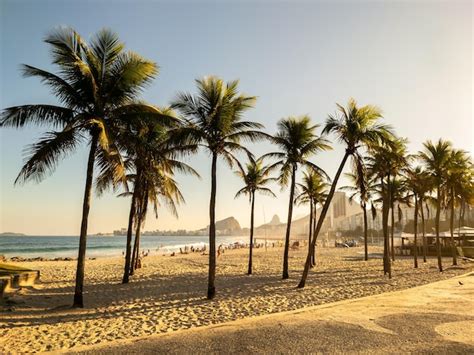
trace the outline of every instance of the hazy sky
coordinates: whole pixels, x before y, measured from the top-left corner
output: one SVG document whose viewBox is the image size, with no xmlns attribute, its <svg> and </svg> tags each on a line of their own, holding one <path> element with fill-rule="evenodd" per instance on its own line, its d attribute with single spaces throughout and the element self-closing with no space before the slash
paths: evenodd
<svg viewBox="0 0 474 355">
<path fill-rule="evenodd" d="M 0 0 L 1 46 L 1 80 L 0 107 L 31 103 L 56 103 L 55 98 L 35 78 L 23 79 L 18 70 L 20 62 L 51 70 L 48 46 L 41 41 L 49 30 L 59 25 L 71 25 L 86 39 L 102 27 L 109 27 L 118 33 L 128 48 L 156 61 L 161 69 L 159 76 L 144 94 L 145 100 L 166 106 L 179 90 L 194 91 L 194 79 L 213 73 L 227 80 L 239 78 L 241 91 L 258 97 L 256 108 L 248 112 L 247 119 L 264 123 L 267 132 L 273 133 L 280 118 L 292 115 L 310 114 L 315 122 L 323 123 L 328 113 L 334 112 L 336 102 L 345 103 L 351 95 L 361 104 L 376 104 L 383 109 L 386 122 L 393 125 L 399 135 L 408 137 L 411 151 L 419 150 L 423 141 L 442 137 L 452 140 L 456 146 L 473 152 L 472 59 L 473 10 L 471 1 L 291 1 L 285 2 L 215 1 L 38 1 Z M 33 183 L 14 187 L 13 182 L 22 165 L 22 150 L 47 129 L 34 127 L 22 130 L 1 129 L 0 232 L 10 231 L 38 234 L 78 235 L 87 156 L 85 147 L 63 161 L 53 175 L 39 184 Z M 179 221 L 163 210 L 158 220 L 148 217 L 145 229 L 201 228 L 208 224 L 210 159 L 204 152 L 190 160 L 204 178 L 178 177 L 188 204 L 179 209 Z M 249 225 L 249 205 L 245 197 L 234 201 L 234 194 L 242 184 L 223 162 L 218 163 L 217 219 L 234 215 L 244 227 Z M 92 200 L 89 229 L 90 233 L 110 231 L 126 226 L 130 200 L 109 194 Z M 275 186 L 278 198 L 256 197 L 256 224 L 268 221 L 277 213 L 283 221 L 287 213 L 288 191 Z M 313 161 L 333 175 L 344 151 L 336 142 L 334 150 L 314 157 Z M 267 144 L 251 147 L 258 156 L 274 148 Z M 297 207 L 295 217 L 307 213 L 307 207 Z"/>
</svg>

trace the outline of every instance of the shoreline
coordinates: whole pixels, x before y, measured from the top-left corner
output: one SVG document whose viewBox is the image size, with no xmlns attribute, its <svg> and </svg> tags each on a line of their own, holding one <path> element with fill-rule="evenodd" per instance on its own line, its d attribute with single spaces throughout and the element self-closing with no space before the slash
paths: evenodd
<svg viewBox="0 0 474 355">
<path fill-rule="evenodd" d="M 436 258 L 429 258 L 425 265 L 421 260 L 419 269 L 413 269 L 413 259 L 407 257 L 399 259 L 393 264 L 394 277 L 390 280 L 383 276 L 381 259 L 371 259 L 366 263 L 360 253 L 364 248 L 317 248 L 317 267 L 311 271 L 306 288 L 296 289 L 307 248 L 290 251 L 290 280 L 281 280 L 281 266 L 282 248 L 274 247 L 265 252 L 264 248 L 254 250 L 254 272 L 252 276 L 245 275 L 248 259 L 248 249 L 228 250 L 217 259 L 216 298 L 210 301 L 205 298 L 208 256 L 198 254 L 184 254 L 173 257 L 149 256 L 144 259 L 143 268 L 139 269 L 129 285 L 120 284 L 123 265 L 120 258 L 102 258 L 86 262 L 85 309 L 70 309 L 74 285 L 75 261 L 29 262 L 27 267 L 41 270 L 42 283 L 32 288 L 25 288 L 12 295 L 11 311 L 4 309 L 0 322 L 0 352 L 55 351 L 74 351 L 77 347 L 110 343 L 122 339 L 137 339 L 141 337 L 224 323 L 231 321 L 284 312 L 325 304 L 410 288 L 445 279 L 474 270 L 473 263 L 463 263 L 457 268 L 448 267 L 450 258 L 444 258 L 446 269 L 441 275 L 436 269 Z M 378 248 L 370 248 L 371 253 L 379 252 Z"/>
</svg>

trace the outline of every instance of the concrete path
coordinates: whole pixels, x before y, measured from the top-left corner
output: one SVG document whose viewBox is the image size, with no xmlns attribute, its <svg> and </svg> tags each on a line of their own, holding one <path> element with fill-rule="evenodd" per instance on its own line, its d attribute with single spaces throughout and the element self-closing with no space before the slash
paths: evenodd
<svg viewBox="0 0 474 355">
<path fill-rule="evenodd" d="M 448 353 L 474 353 L 474 273 L 411 289 L 313 307 L 295 311 L 241 320 L 224 324 L 198 328 L 144 338 L 109 344 L 105 346 L 83 349 L 83 352 L 112 354 L 123 353 L 210 354 L 249 353 L 295 353 L 322 352 L 326 353 L 345 352 L 383 353 L 387 352 Z"/>
</svg>

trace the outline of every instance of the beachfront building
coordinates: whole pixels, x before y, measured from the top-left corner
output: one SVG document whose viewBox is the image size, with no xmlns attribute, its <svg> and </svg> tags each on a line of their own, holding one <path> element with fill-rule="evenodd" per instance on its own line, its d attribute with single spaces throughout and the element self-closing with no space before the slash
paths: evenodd
<svg viewBox="0 0 474 355">
<path fill-rule="evenodd" d="M 327 215 L 322 227 L 321 232 L 326 234 L 338 230 L 356 228 L 357 225 L 363 223 L 362 211 L 358 203 L 354 202 L 350 202 L 344 191 L 337 191 L 334 195 Z M 256 235 L 283 236 L 286 228 L 286 223 L 281 223 L 278 216 L 274 216 L 271 222 L 260 226 L 255 229 Z M 301 218 L 297 219 L 292 222 L 292 231 L 291 229 L 292 238 L 300 238 L 308 235 L 309 229 L 309 214 Z M 317 211 L 317 219 L 321 213 L 322 208 L 320 207 Z"/>
</svg>

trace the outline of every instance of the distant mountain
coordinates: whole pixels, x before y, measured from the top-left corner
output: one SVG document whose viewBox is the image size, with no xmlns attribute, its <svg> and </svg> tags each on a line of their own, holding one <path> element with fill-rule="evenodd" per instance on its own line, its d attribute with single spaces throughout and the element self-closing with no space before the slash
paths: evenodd
<svg viewBox="0 0 474 355">
<path fill-rule="evenodd" d="M 233 217 L 229 217 L 218 221 L 216 221 L 216 233 L 220 235 L 238 235 L 244 232 L 240 225 L 238 221 Z M 209 229 L 209 224 L 207 227 L 200 230 L 201 233 L 207 233 Z"/>
<path fill-rule="evenodd" d="M 267 224 L 270 225 L 277 225 L 281 224 L 281 222 L 278 216 L 278 215 L 275 214 L 272 218 L 272 220 Z"/>
<path fill-rule="evenodd" d="M 16 236 L 26 236 L 25 234 L 21 233 L 7 232 L 3 232 L 5 233 L 0 233 L 0 237 L 3 236 L 9 236 L 7 237 Z"/>
<path fill-rule="evenodd" d="M 227 230 L 232 231 L 241 230 L 241 227 L 238 221 L 233 217 L 229 217 L 219 221 L 216 221 L 216 230 Z"/>
</svg>

